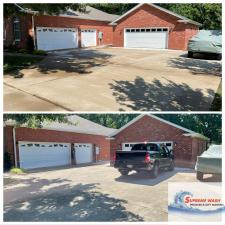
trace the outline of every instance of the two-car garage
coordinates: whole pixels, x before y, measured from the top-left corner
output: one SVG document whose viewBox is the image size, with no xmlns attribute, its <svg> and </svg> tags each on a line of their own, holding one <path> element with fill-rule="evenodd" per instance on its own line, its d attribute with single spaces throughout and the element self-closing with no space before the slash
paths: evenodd
<svg viewBox="0 0 225 225">
<path fill-rule="evenodd" d="M 155 27 L 153 28 L 128 28 L 124 29 L 124 47 L 127 48 L 143 48 L 162 49 L 166 49 L 168 46 L 168 28 L 160 27 Z"/>
<path fill-rule="evenodd" d="M 37 47 L 39 50 L 43 50 L 48 51 L 52 50 L 67 49 L 78 48 L 79 44 L 79 34 L 78 29 L 74 28 L 68 28 L 46 27 L 37 27 L 36 29 L 37 43 Z M 81 47 L 85 47 L 96 46 L 97 44 L 97 33 L 96 29 L 82 29 L 81 32 Z"/>
<path fill-rule="evenodd" d="M 42 142 L 27 142 L 21 141 L 23 142 L 19 142 L 19 149 L 20 167 L 26 169 L 42 168 L 47 167 L 62 166 L 71 165 L 73 157 L 77 165 L 78 164 L 89 163 L 93 162 L 93 145 L 89 143 L 83 144 L 85 143 L 74 143 L 74 148 L 71 155 L 71 143 Z"/>
</svg>

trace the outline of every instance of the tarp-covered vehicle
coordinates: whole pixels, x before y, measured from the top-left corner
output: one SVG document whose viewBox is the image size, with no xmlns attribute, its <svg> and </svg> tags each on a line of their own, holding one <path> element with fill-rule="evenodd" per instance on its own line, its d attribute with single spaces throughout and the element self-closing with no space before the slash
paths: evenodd
<svg viewBox="0 0 225 225">
<path fill-rule="evenodd" d="M 205 174 L 214 174 L 221 175 L 222 173 L 222 146 L 220 145 L 211 145 L 208 149 L 208 150 L 202 153 L 203 154 L 197 157 L 197 161 L 195 167 L 196 172 L 196 176 L 198 180 L 203 180 L 204 173 Z"/>
<path fill-rule="evenodd" d="M 214 54 L 218 60 L 221 60 L 222 56 L 222 31 L 218 30 L 200 30 L 198 34 L 191 38 L 188 43 L 188 57 L 191 58 L 192 58 L 195 53 L 208 54 Z"/>
</svg>

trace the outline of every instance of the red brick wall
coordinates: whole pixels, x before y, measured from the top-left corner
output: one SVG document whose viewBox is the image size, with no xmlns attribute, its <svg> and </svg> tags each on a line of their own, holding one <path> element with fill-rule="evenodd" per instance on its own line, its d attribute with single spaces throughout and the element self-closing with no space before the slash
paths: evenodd
<svg viewBox="0 0 225 225">
<path fill-rule="evenodd" d="M 26 48 L 28 35 L 32 35 L 31 30 L 32 32 L 32 22 L 30 14 L 25 16 L 23 16 L 19 17 L 20 22 L 21 38 L 19 43 L 18 41 L 18 47 L 21 48 Z M 13 44 L 14 44 L 13 24 L 13 18 L 9 19 L 6 19 L 4 22 L 4 27 L 5 35 L 4 46 L 8 46 L 7 47 Z"/>
<path fill-rule="evenodd" d="M 124 18 L 120 20 L 114 28 L 114 36 L 113 45 L 119 47 L 124 46 L 124 28 L 130 28 L 153 27 L 170 27 L 168 46 L 169 49 L 175 49 L 186 50 L 186 42 L 191 36 L 190 32 L 188 32 L 188 36 L 186 37 L 187 32 L 186 31 L 186 27 L 189 27 L 189 25 L 183 23 L 179 23 L 177 18 L 162 11 L 148 5 L 144 5 L 137 9 Z M 191 29 L 198 29 L 198 27 L 193 25 Z"/>
<path fill-rule="evenodd" d="M 14 164 L 14 154 L 13 147 L 14 149 L 13 142 L 13 127 L 9 126 L 11 127 L 8 126 L 6 127 L 4 127 L 4 133 L 3 131 L 4 139 L 3 143 L 4 149 L 4 153 L 7 152 L 10 154 L 11 160 Z"/>
<path fill-rule="evenodd" d="M 110 144 L 109 140 L 106 140 L 105 136 L 86 134 L 77 133 L 71 132 L 58 131 L 42 129 L 20 128 L 16 128 L 16 142 L 20 141 L 47 142 L 53 142 L 74 143 L 91 143 L 98 147 L 100 147 L 100 153 L 97 157 L 97 161 L 106 161 L 110 159 Z M 5 146 L 7 146 L 7 148 L 5 147 L 8 152 L 13 153 L 13 143 L 11 138 L 12 136 L 12 131 L 13 130 L 6 126 L 5 131 Z M 18 161 L 19 161 L 18 147 L 17 145 L 17 149 Z"/>
<path fill-rule="evenodd" d="M 103 32 L 103 36 L 102 43 L 104 45 L 108 45 L 113 43 L 113 27 L 108 25 L 109 23 L 110 22 L 99 21 L 89 20 L 85 20 L 70 18 L 66 17 L 50 16 L 37 16 L 39 17 L 35 17 L 35 26 L 51 27 L 59 27 L 76 28 L 80 30 L 81 29 L 96 29 L 98 33 L 99 31 Z"/>
<path fill-rule="evenodd" d="M 174 146 L 174 152 L 177 164 L 179 164 L 181 161 L 183 166 L 187 166 L 196 160 L 196 154 L 194 150 L 192 153 L 192 138 L 183 136 L 185 132 L 179 129 L 160 121 L 155 119 L 148 116 L 145 116 L 140 119 L 125 129 L 115 136 L 115 140 L 112 141 L 111 148 L 111 160 L 113 158 L 115 147 L 118 151 L 121 147 L 122 143 L 127 142 L 141 142 L 150 141 L 154 142 L 155 141 L 171 141 L 176 142 L 176 146 Z M 198 147 L 195 148 L 198 149 Z"/>
<path fill-rule="evenodd" d="M 190 24 L 186 26 L 185 35 L 185 46 L 187 49 L 188 42 L 191 38 L 199 32 L 199 29 L 195 29 L 197 28 L 193 25 Z"/>
<path fill-rule="evenodd" d="M 113 43 L 113 27 L 109 25 L 108 26 L 109 22 L 100 21 L 88 20 L 84 20 L 72 18 L 65 17 L 51 16 L 35 16 L 34 18 L 34 22 L 35 26 L 51 27 L 60 27 L 73 28 L 77 28 L 79 33 L 80 33 L 80 29 L 96 29 L 98 33 L 99 31 L 103 32 L 102 46 L 103 45 L 109 45 Z M 20 17 L 21 25 L 21 36 L 22 38 L 19 47 L 24 48 L 26 47 L 26 43 L 28 34 L 32 35 L 33 37 L 32 28 L 32 21 L 31 16 L 23 16 L 25 17 Z M 5 21 L 6 34 L 7 34 L 6 40 L 5 40 L 3 45 L 8 46 L 13 43 L 13 27 L 12 20 L 7 20 L 9 21 Z"/>
</svg>

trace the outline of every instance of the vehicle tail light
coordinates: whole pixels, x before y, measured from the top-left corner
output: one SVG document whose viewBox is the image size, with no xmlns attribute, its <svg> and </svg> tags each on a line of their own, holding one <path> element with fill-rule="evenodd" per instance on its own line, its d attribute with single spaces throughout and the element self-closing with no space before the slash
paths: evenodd
<svg viewBox="0 0 225 225">
<path fill-rule="evenodd" d="M 150 154 L 148 152 L 145 157 L 145 163 L 149 163 L 150 161 Z"/>
</svg>

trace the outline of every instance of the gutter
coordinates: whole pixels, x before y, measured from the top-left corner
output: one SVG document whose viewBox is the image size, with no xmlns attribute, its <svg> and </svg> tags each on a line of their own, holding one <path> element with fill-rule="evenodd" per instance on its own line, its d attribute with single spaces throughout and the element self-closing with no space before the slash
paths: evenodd
<svg viewBox="0 0 225 225">
<path fill-rule="evenodd" d="M 15 167 L 18 167 L 17 156 L 16 141 L 16 129 L 17 128 L 13 127 L 13 142 L 14 156 Z"/>
</svg>

